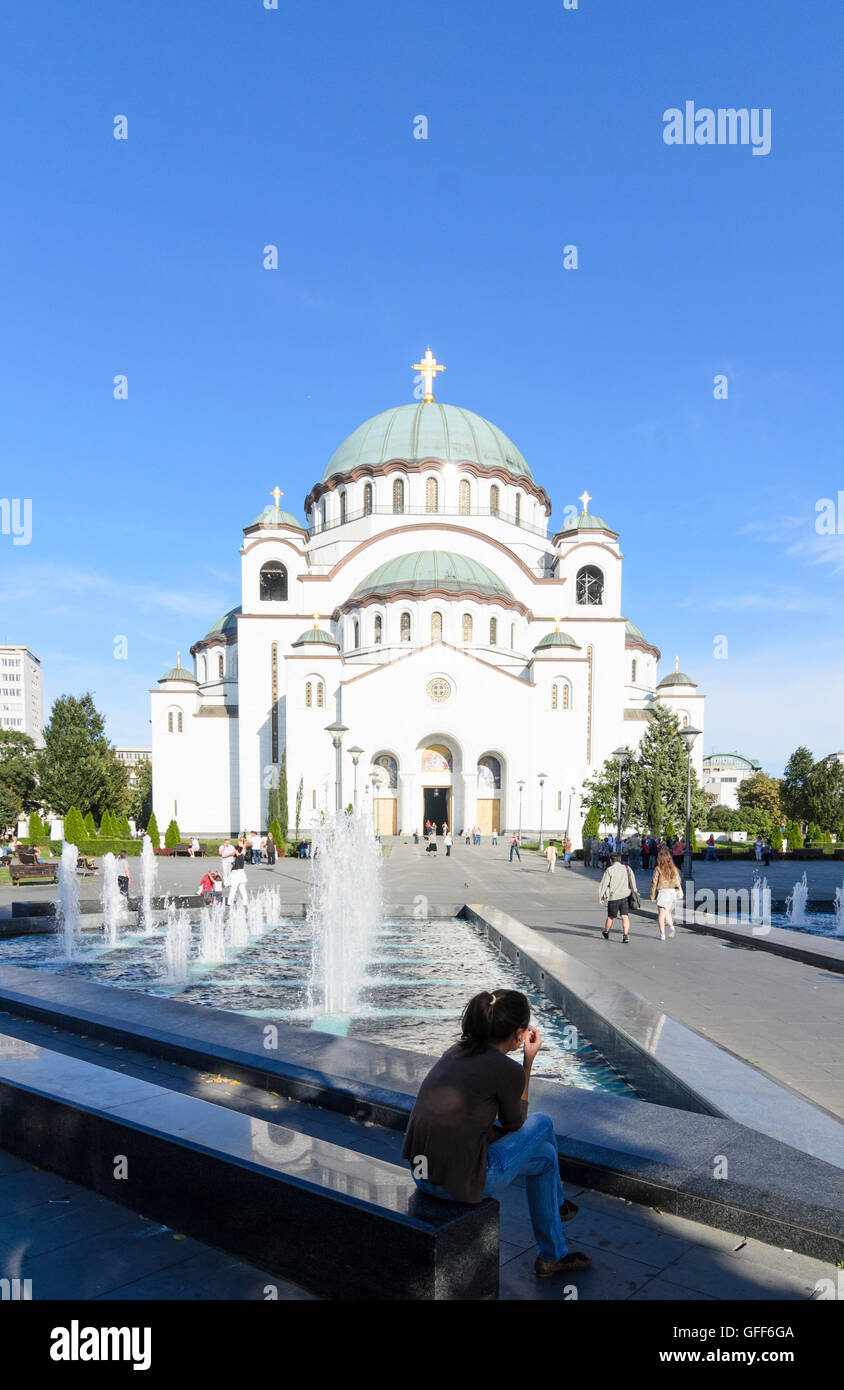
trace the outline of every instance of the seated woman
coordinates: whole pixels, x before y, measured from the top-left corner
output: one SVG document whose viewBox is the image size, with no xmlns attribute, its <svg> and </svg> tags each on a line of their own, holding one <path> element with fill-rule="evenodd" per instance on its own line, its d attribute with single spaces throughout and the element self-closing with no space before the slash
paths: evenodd
<svg viewBox="0 0 844 1390">
<path fill-rule="evenodd" d="M 524 993 L 506 990 L 475 995 L 464 1009 L 460 1042 L 448 1049 L 423 1080 L 409 1120 L 402 1155 L 410 1164 L 418 1189 L 442 1200 L 478 1203 L 485 1196 L 497 1197 L 516 1177 L 525 1176 L 530 1217 L 539 1249 L 534 1268 L 538 1278 L 585 1270 L 591 1266 L 591 1258 L 582 1252 L 568 1252 L 561 1225 L 577 1214 L 577 1205 L 564 1199 L 552 1120 L 542 1112 L 526 1113 L 531 1066 L 541 1046 L 540 1032 L 530 1025 L 530 1005 Z M 523 1065 L 506 1055 L 523 1047 Z"/>
</svg>

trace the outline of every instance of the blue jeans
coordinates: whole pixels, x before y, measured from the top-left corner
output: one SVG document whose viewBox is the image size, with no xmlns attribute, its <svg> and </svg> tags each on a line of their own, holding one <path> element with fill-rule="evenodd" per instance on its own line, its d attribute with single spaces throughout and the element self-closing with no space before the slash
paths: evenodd
<svg viewBox="0 0 844 1390">
<path fill-rule="evenodd" d="M 511 845 L 509 858 L 511 863 L 514 855 L 514 853 L 520 863 L 520 856 L 519 847 L 515 845 Z"/>
<path fill-rule="evenodd" d="M 551 1261 L 560 1260 L 568 1252 L 559 1212 L 565 1199 L 559 1173 L 558 1154 L 552 1120 L 540 1111 L 528 1115 L 522 1127 L 517 1131 L 506 1134 L 489 1146 L 487 1174 L 483 1196 L 496 1197 L 518 1177 L 524 1175 L 531 1221 L 541 1258 Z M 427 1180 L 413 1177 L 417 1187 L 427 1194 L 443 1200 L 455 1200 L 439 1186 Z"/>
</svg>

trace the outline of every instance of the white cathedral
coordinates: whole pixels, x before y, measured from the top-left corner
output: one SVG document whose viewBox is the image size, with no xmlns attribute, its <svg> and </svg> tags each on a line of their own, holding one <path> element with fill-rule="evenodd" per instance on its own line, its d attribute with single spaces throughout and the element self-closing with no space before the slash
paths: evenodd
<svg viewBox="0 0 844 1390">
<path fill-rule="evenodd" d="M 343 442 L 304 501 L 305 524 L 279 506 L 280 497 L 243 529 L 240 601 L 190 648 L 195 667 L 168 669 L 151 693 L 154 810 L 161 830 L 174 816 L 183 834 L 209 835 L 266 828 L 269 790 L 276 785 L 285 748 L 290 833 L 295 827 L 297 792 L 301 791 L 300 829 L 306 831 L 337 806 L 356 802 L 382 834 L 411 833 L 430 819 L 454 829 L 569 831 L 580 844 L 580 785 L 619 747 L 636 748 L 657 701 L 702 731 L 704 697 L 680 669 L 658 680 L 659 651 L 623 613 L 620 537 L 604 519 L 589 512 L 586 492 L 556 533 L 548 526 L 552 503 L 515 445 L 497 426 L 467 409 L 434 401 L 433 380 L 442 369 L 429 352 L 413 369 L 421 374 L 424 397 L 368 418 Z M 701 776 L 703 734 L 696 740 L 692 761 Z"/>
</svg>

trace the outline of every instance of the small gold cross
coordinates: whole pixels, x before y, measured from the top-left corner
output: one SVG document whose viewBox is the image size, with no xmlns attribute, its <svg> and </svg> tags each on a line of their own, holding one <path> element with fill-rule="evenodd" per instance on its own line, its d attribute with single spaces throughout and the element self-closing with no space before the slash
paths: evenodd
<svg viewBox="0 0 844 1390">
<path fill-rule="evenodd" d="M 319 612 L 314 612 L 312 615 L 314 620 L 314 624 L 315 630 L 318 626 L 318 621 L 320 616 Z"/>
<path fill-rule="evenodd" d="M 434 403 L 433 386 L 433 381 L 435 374 L 442 372 L 446 369 L 444 365 L 437 363 L 428 346 L 425 356 L 420 363 L 412 364 L 412 370 L 422 373 L 425 384 L 425 391 L 423 397 L 423 403 Z"/>
<path fill-rule="evenodd" d="M 583 506 L 583 515 L 587 515 L 587 505 L 592 499 L 588 492 L 584 491 L 577 500 L 580 500 Z"/>
<path fill-rule="evenodd" d="M 275 501 L 275 509 L 278 510 L 280 498 L 284 495 L 282 491 L 277 486 L 271 491 L 270 495 L 274 497 Z"/>
</svg>

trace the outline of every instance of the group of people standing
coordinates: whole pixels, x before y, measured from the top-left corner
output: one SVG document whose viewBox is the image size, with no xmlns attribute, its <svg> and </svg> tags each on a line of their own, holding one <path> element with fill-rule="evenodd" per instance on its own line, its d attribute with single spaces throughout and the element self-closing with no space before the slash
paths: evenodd
<svg viewBox="0 0 844 1390">
<path fill-rule="evenodd" d="M 262 837 L 256 831 L 248 835 L 245 831 L 236 841 L 226 838 L 220 846 L 219 855 L 221 861 L 220 898 L 224 889 L 228 889 L 228 906 L 232 905 L 240 895 L 245 903 L 248 899 L 246 888 L 246 864 L 262 864 L 265 853 L 267 865 L 274 866 L 277 856 L 277 848 L 272 832 Z"/>
</svg>

